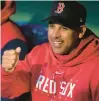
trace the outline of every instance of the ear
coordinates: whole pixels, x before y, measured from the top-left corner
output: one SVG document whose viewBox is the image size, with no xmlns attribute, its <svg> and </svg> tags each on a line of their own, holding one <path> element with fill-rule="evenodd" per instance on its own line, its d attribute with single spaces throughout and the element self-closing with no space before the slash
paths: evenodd
<svg viewBox="0 0 99 101">
<path fill-rule="evenodd" d="M 80 26 L 81 30 L 79 34 L 79 37 L 80 39 L 83 38 L 84 34 L 85 34 L 86 30 L 87 29 L 85 25 L 81 25 L 83 26 Z"/>
</svg>

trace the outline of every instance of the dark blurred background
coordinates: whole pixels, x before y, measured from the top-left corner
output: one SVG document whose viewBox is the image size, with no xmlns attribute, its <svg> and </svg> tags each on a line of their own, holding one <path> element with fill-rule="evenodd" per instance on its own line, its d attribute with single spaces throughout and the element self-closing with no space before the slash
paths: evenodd
<svg viewBox="0 0 99 101">
<path fill-rule="evenodd" d="M 47 17 L 48 17 L 49 13 L 50 15 L 50 10 L 52 6 L 53 2 L 54 1 L 16 1 L 16 13 L 12 16 L 11 17 L 12 20 L 19 25 L 27 38 L 28 41 L 29 39 L 29 43 L 30 47 L 34 45 L 40 44 L 47 41 L 47 23 L 42 23 L 41 20 L 42 20 Z M 91 29 L 98 37 L 99 35 L 99 1 L 78 1 L 86 7 L 87 11 L 88 14 L 86 23 L 87 27 Z"/>
</svg>

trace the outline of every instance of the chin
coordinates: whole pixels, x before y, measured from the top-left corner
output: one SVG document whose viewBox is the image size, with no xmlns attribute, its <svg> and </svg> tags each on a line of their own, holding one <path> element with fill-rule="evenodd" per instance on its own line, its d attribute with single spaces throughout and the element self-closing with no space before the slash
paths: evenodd
<svg viewBox="0 0 99 101">
<path fill-rule="evenodd" d="M 69 53 L 69 51 L 67 50 L 55 49 L 53 49 L 53 52 L 60 55 L 68 55 Z"/>
<path fill-rule="evenodd" d="M 59 50 L 60 49 L 56 50 L 53 50 L 53 52 L 60 55 L 64 55 L 64 52 Z"/>
</svg>

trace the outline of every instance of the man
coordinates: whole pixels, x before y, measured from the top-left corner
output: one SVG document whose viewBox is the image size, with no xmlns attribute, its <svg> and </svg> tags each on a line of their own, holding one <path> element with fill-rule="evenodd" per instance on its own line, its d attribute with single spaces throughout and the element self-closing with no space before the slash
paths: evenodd
<svg viewBox="0 0 99 101">
<path fill-rule="evenodd" d="M 28 51 L 27 41 L 26 40 L 23 34 L 20 29 L 14 22 L 10 20 L 10 16 L 14 14 L 16 11 L 16 6 L 15 1 L 11 1 L 12 0 L 8 1 L 1 1 L 1 38 L 2 36 L 1 45 L 1 56 L 2 56 L 5 50 L 13 49 L 17 49 L 15 48 L 18 47 L 18 46 L 22 48 L 22 51 L 21 51 L 19 59 L 22 60 L 23 60 Z M 15 99 L 10 100 L 12 99 L 1 98 L 2 101 L 15 101 Z M 20 101 L 18 100 L 23 98 L 26 99 L 26 97 L 22 97 L 18 98 L 20 97 L 16 98 L 19 99 L 16 101 Z"/>
<path fill-rule="evenodd" d="M 85 26 L 86 16 L 87 15 L 86 10 L 83 5 L 80 4 L 74 1 L 73 2 L 65 1 L 57 1 L 54 6 L 51 12 L 51 16 L 44 20 L 48 20 L 49 22 L 48 31 L 48 35 L 49 43 L 42 44 L 37 46 L 26 56 L 24 61 L 19 61 L 18 58 L 20 54 L 21 48 L 19 47 L 15 49 L 17 50 L 8 50 L 4 52 L 2 63 L 2 96 L 10 98 L 16 97 L 26 92 L 27 92 L 31 91 L 32 99 L 32 101 L 99 101 L 99 67 L 99 39 Z"/>
<path fill-rule="evenodd" d="M 22 51 L 20 57 L 21 60 L 24 59 L 25 56 L 28 51 L 27 43 L 25 38 L 19 27 L 12 21 L 10 20 L 10 16 L 14 14 L 16 10 L 16 6 L 15 1 L 1 1 L 1 34 L 2 38 L 1 43 L 1 53 L 3 54 L 4 51 L 10 49 L 16 49 L 17 46 L 18 48 L 18 46 L 22 48 Z"/>
</svg>

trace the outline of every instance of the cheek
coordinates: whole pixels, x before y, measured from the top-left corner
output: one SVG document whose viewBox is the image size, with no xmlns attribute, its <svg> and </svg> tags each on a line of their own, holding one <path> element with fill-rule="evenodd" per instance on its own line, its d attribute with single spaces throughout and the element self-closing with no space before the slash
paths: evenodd
<svg viewBox="0 0 99 101">
<path fill-rule="evenodd" d="M 65 44 L 69 46 L 73 44 L 74 43 L 76 39 L 74 35 L 70 34 L 66 34 L 62 36 L 63 41 L 64 39 Z"/>
<path fill-rule="evenodd" d="M 50 34 L 52 34 L 53 33 L 53 29 L 50 29 L 49 27 L 48 32 Z"/>
<path fill-rule="evenodd" d="M 62 33 L 61 36 L 61 37 L 64 41 L 68 41 L 72 39 L 72 36 L 70 34 L 66 33 Z"/>
<path fill-rule="evenodd" d="M 49 35 L 53 33 L 55 31 L 53 29 L 49 28 L 48 29 L 48 33 Z"/>
<path fill-rule="evenodd" d="M 50 41 L 50 37 L 51 38 L 53 34 L 53 30 L 48 30 L 48 38 Z"/>
<path fill-rule="evenodd" d="M 48 31 L 48 40 L 50 40 L 50 33 Z"/>
</svg>

